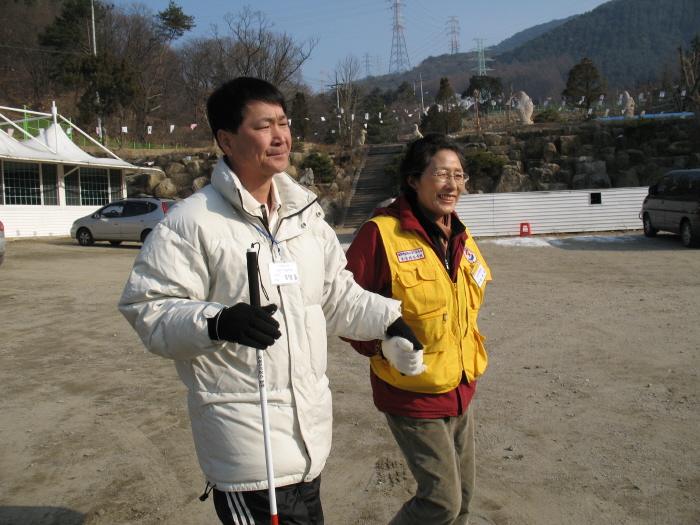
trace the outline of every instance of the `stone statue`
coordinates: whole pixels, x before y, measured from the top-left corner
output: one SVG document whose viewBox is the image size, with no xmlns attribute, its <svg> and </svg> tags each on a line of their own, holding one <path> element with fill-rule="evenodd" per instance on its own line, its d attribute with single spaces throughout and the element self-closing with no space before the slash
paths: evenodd
<svg viewBox="0 0 700 525">
<path fill-rule="evenodd" d="M 367 133 L 367 130 L 363 129 L 360 132 L 360 136 L 358 140 L 358 144 L 361 146 L 365 145 L 365 141 Z"/>
<path fill-rule="evenodd" d="M 624 119 L 634 119 L 635 102 L 633 96 L 632 98 L 626 90 L 623 95 L 622 106 L 622 111 Z"/>
<path fill-rule="evenodd" d="M 531 118 L 534 110 L 534 105 L 530 97 L 523 91 L 519 91 L 516 96 L 518 102 L 518 106 L 516 110 L 522 125 L 532 125 L 534 124 Z"/>
<path fill-rule="evenodd" d="M 423 136 L 421 132 L 419 130 L 418 124 L 413 124 L 413 129 L 412 138 L 414 139 L 418 139 L 423 138 Z"/>
</svg>

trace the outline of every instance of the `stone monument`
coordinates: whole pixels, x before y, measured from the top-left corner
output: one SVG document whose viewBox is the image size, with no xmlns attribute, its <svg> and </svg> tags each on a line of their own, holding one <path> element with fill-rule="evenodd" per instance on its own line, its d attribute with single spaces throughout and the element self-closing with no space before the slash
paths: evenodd
<svg viewBox="0 0 700 525">
<path fill-rule="evenodd" d="M 360 136 L 358 140 L 358 145 L 361 146 L 365 145 L 365 141 L 367 133 L 367 130 L 363 129 L 360 132 Z"/>
<path fill-rule="evenodd" d="M 622 112 L 624 119 L 634 119 L 635 102 L 633 96 L 632 98 L 626 90 L 623 95 L 622 104 Z"/>
<path fill-rule="evenodd" d="M 413 129 L 412 138 L 414 139 L 418 139 L 423 138 L 423 136 L 421 132 L 419 131 L 418 124 L 413 124 Z"/>
<path fill-rule="evenodd" d="M 519 91 L 516 96 L 518 102 L 518 106 L 516 110 L 522 125 L 532 125 L 534 124 L 531 118 L 534 110 L 534 105 L 530 97 L 523 91 Z"/>
</svg>

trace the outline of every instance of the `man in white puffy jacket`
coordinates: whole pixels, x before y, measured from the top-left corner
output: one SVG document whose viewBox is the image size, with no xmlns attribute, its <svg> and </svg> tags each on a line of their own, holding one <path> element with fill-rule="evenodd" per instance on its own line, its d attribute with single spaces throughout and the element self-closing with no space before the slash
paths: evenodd
<svg viewBox="0 0 700 525">
<path fill-rule="evenodd" d="M 400 303 L 362 290 L 345 269 L 345 256 L 314 195 L 286 174 L 291 141 L 284 97 L 277 88 L 262 80 L 243 77 L 224 83 L 211 96 L 206 107 L 212 130 L 224 154 L 213 171 L 211 184 L 173 207 L 148 237 L 137 258 L 118 307 L 151 352 L 173 360 L 180 378 L 188 388 L 188 404 L 197 455 L 209 489 L 213 487 L 216 511 L 223 524 L 270 524 L 266 468 L 256 364 L 256 348 L 265 349 L 266 380 L 279 524 L 324 524 L 319 495 L 320 476 L 331 447 L 331 396 L 326 375 L 327 332 L 356 340 L 385 339 L 383 353 L 409 375 L 423 371 L 421 345 L 401 318 Z M 260 275 L 266 306 L 250 306 L 245 250 L 258 243 Z M 287 277 L 297 275 L 284 285 L 280 263 L 286 263 Z"/>
</svg>

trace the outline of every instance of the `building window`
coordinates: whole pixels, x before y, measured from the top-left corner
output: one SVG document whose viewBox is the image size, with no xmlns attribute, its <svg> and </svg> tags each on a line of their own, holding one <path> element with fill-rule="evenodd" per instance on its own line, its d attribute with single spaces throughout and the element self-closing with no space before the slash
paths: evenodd
<svg viewBox="0 0 700 525">
<path fill-rule="evenodd" d="M 109 179 L 108 169 L 84 167 L 78 169 L 74 166 L 65 165 L 64 168 L 64 179 L 66 199 L 66 205 L 73 206 L 102 206 L 110 202 Z"/>
<path fill-rule="evenodd" d="M 53 164 L 41 164 L 41 171 L 42 185 L 43 205 L 58 205 L 58 186 L 57 165 Z"/>
<path fill-rule="evenodd" d="M 16 162 L 3 162 L 4 196 L 5 205 L 41 205 L 41 187 L 39 171 L 39 164 Z"/>
<path fill-rule="evenodd" d="M 80 206 L 81 203 L 80 198 L 80 188 L 79 173 L 77 167 L 74 166 L 64 165 L 64 181 L 66 205 L 71 206 Z"/>
<path fill-rule="evenodd" d="M 116 170 L 110 169 L 109 172 L 110 198 L 110 202 L 112 202 L 123 198 L 122 183 L 122 174 L 121 170 Z"/>
</svg>

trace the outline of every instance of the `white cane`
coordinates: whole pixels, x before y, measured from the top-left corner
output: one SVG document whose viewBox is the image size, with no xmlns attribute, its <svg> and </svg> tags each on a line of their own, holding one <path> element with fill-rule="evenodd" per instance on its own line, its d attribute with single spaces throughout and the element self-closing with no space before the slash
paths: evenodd
<svg viewBox="0 0 700 525">
<path fill-rule="evenodd" d="M 275 490 L 273 462 L 272 454 L 267 406 L 267 395 L 265 382 L 264 363 L 264 350 L 257 349 L 257 356 L 258 378 L 262 418 L 264 443 L 268 484 L 270 513 L 271 525 L 278 525 L 278 520 Z M 260 306 L 260 297 L 258 275 L 258 269 L 257 254 L 255 248 L 248 248 L 246 254 L 250 299 L 251 306 Z"/>
</svg>

